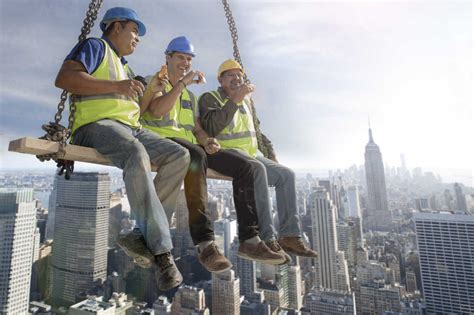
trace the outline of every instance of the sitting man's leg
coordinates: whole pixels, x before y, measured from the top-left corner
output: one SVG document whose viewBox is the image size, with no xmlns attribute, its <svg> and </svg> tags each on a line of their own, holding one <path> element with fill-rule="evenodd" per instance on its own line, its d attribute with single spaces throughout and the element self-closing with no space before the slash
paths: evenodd
<svg viewBox="0 0 474 315">
<path fill-rule="evenodd" d="M 240 257 L 270 264 L 280 264 L 285 262 L 286 258 L 284 254 L 280 252 L 276 252 L 269 248 L 266 243 L 261 240 L 258 235 L 258 220 L 255 199 L 253 177 L 254 177 L 252 164 L 247 161 L 242 155 L 232 150 L 223 150 L 208 156 L 209 167 L 222 174 L 233 178 L 233 185 L 234 199 L 237 215 L 240 245 L 238 253 Z"/>
<path fill-rule="evenodd" d="M 142 262 L 142 267 L 157 263 L 157 283 L 160 290 L 167 290 L 181 283 L 182 277 L 175 265 L 170 253 L 172 246 L 168 222 L 166 215 L 160 201 L 156 195 L 150 173 L 150 159 L 144 146 L 137 138 L 138 130 L 134 130 L 127 126 L 112 120 L 103 120 L 83 126 L 74 134 L 74 143 L 94 148 L 100 153 L 109 159 L 116 166 L 123 169 L 123 176 L 133 216 L 139 228 L 129 235 L 121 237 L 123 241 L 121 247 L 134 258 Z M 179 154 L 181 163 L 188 163 L 189 159 L 188 153 L 178 146 Z M 161 139 L 157 137 L 154 145 L 160 145 Z M 166 264 L 161 264 L 162 260 L 167 260 Z"/>
<path fill-rule="evenodd" d="M 264 157 L 257 157 L 257 160 L 265 167 L 268 181 L 268 185 L 275 187 L 276 193 L 278 217 L 279 217 L 279 243 L 284 250 L 297 256 L 310 257 L 317 257 L 317 253 L 309 247 L 305 245 L 301 236 L 301 231 L 299 219 L 299 215 L 297 214 L 296 191 L 295 175 L 292 170 L 284 166 Z M 261 192 L 256 190 L 257 194 Z"/>
<path fill-rule="evenodd" d="M 208 197 L 206 175 L 207 177 L 207 160 L 205 150 L 197 145 L 183 139 L 177 138 L 169 139 L 177 143 L 188 150 L 190 155 L 190 161 L 189 168 L 185 169 L 184 186 L 185 194 L 189 215 L 188 219 L 190 232 L 194 245 L 197 245 L 198 259 L 203 266 L 209 271 L 219 273 L 230 269 L 232 266 L 231 262 L 220 252 L 214 242 L 214 232 L 213 227 L 208 210 Z M 163 179 L 167 176 L 160 174 L 155 179 L 155 187 L 159 196 L 161 196 L 167 184 Z M 166 214 L 171 218 L 171 214 Z M 172 212 L 175 210 L 173 206 Z"/>
</svg>

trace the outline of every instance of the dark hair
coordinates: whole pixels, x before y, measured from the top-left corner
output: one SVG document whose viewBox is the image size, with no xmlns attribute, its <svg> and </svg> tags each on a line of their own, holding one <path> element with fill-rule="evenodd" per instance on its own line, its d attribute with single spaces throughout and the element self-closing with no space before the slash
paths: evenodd
<svg viewBox="0 0 474 315">
<path fill-rule="evenodd" d="M 104 36 L 108 36 L 112 33 L 114 26 L 115 23 L 120 23 L 120 24 L 123 28 L 129 21 L 113 21 L 109 26 L 103 33 Z"/>
</svg>

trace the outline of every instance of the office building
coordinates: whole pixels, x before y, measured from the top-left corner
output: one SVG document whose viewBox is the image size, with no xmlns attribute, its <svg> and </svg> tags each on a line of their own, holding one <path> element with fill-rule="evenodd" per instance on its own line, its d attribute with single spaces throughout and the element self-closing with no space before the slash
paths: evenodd
<svg viewBox="0 0 474 315">
<path fill-rule="evenodd" d="M 102 173 L 73 173 L 69 181 L 58 177 L 58 184 L 56 208 L 52 264 L 53 268 L 53 280 L 52 299 L 53 307 L 69 306 L 77 302 L 78 296 L 94 286 L 97 280 L 106 280 L 107 272 L 108 228 L 110 204 L 110 180 L 108 174 Z"/>
<path fill-rule="evenodd" d="M 34 254 L 36 223 L 36 212 L 32 189 L 24 189 L 15 191 L 7 189 L 0 189 L 0 302 L 0 313 L 5 314 L 27 314 L 29 305 L 31 273 Z"/>
<path fill-rule="evenodd" d="M 414 213 L 414 219 L 416 232 L 423 292 L 426 302 L 427 313 L 460 314 L 474 314 L 474 216 L 465 214 L 437 213 Z"/>
</svg>

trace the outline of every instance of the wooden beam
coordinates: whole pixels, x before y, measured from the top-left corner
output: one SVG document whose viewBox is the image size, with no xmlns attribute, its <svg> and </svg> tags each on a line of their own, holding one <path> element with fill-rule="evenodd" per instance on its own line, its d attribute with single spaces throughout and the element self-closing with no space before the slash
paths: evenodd
<svg viewBox="0 0 474 315">
<path fill-rule="evenodd" d="M 30 137 L 22 138 L 10 141 L 8 150 L 12 152 L 22 153 L 36 155 L 41 155 L 58 152 L 59 148 L 59 144 L 57 142 Z M 70 144 L 65 147 L 65 154 L 64 159 L 76 161 L 103 165 L 112 166 L 112 163 L 106 158 L 94 149 Z M 232 180 L 232 178 L 223 175 L 210 169 L 209 168 L 207 174 L 209 179 L 228 180 Z M 156 171 L 157 167 L 152 165 L 152 170 Z"/>
</svg>

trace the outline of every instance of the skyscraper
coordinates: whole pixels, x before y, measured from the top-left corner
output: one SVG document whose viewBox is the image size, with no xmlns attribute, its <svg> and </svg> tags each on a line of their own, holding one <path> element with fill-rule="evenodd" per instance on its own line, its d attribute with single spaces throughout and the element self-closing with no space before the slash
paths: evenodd
<svg viewBox="0 0 474 315">
<path fill-rule="evenodd" d="M 34 236 L 36 228 L 36 216 L 35 203 L 33 200 L 33 189 L 27 189 L 16 191 L 4 189 L 0 189 L 0 300 L 0 314 L 24 314 L 28 313 L 28 306 L 30 291 L 30 282 L 34 244 Z"/>
<path fill-rule="evenodd" d="M 234 277 L 234 272 L 232 269 L 225 272 L 217 274 L 215 273 L 212 274 L 212 314 L 227 315 L 240 315 L 240 298 L 239 279 Z"/>
<path fill-rule="evenodd" d="M 110 207 L 110 180 L 108 174 L 102 173 L 74 173 L 68 181 L 59 177 L 58 182 L 53 249 L 53 285 L 52 296 L 53 306 L 68 306 L 75 303 L 77 295 L 93 287 L 95 282 L 100 279 L 106 280 L 107 264 L 108 218 Z"/>
<path fill-rule="evenodd" d="M 45 235 L 46 239 L 53 239 L 54 231 L 54 225 L 56 209 L 56 203 L 58 184 L 58 178 L 60 178 L 60 176 L 56 175 L 54 179 L 53 188 L 49 197 L 48 212 Z"/>
<path fill-rule="evenodd" d="M 289 266 L 288 273 L 288 308 L 298 310 L 302 307 L 303 297 L 303 291 L 302 284 L 301 269 L 298 263 L 292 266 Z"/>
<path fill-rule="evenodd" d="M 454 209 L 458 212 L 464 213 L 467 212 L 467 206 L 466 197 L 462 190 L 461 186 L 457 183 L 456 184 L 455 182 L 454 187 L 456 202 L 456 209 Z"/>
<path fill-rule="evenodd" d="M 474 314 L 474 216 L 463 214 L 435 213 L 414 213 L 414 219 L 417 236 L 423 292 L 426 300 L 426 308 L 428 313 L 458 314 Z"/>
<path fill-rule="evenodd" d="M 365 169 L 367 186 L 368 202 L 368 214 L 366 222 L 365 222 L 368 229 L 384 231 L 390 230 L 391 226 L 391 215 L 388 204 L 388 200 L 385 179 L 384 167 L 380 150 L 378 145 L 374 142 L 371 129 L 369 127 L 369 141 L 365 148 Z"/>
<path fill-rule="evenodd" d="M 362 218 L 362 215 L 360 207 L 359 194 L 357 186 L 349 186 L 347 189 L 346 193 L 348 212 L 346 216 Z"/>
<path fill-rule="evenodd" d="M 347 263 L 345 260 L 343 252 L 338 250 L 337 240 L 336 219 L 336 209 L 324 187 L 316 187 L 310 198 L 310 209 L 312 221 L 313 247 L 318 253 L 318 257 L 316 260 L 316 264 L 318 271 L 319 286 L 329 289 L 334 289 L 346 291 L 349 290 L 349 280 Z"/>
</svg>

